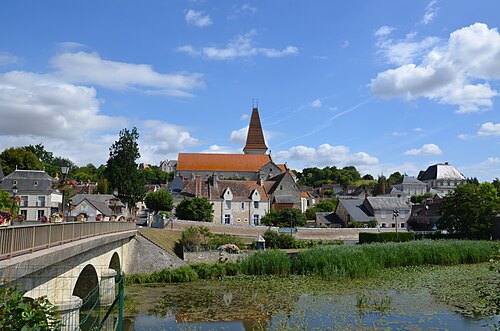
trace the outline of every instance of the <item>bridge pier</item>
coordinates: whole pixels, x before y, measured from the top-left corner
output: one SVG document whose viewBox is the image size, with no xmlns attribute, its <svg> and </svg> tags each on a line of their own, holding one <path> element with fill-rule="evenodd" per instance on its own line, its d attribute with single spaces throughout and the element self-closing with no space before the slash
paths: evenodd
<svg viewBox="0 0 500 331">
<path fill-rule="evenodd" d="M 77 296 L 71 296 L 69 300 L 57 302 L 54 303 L 57 307 L 58 312 L 59 310 L 62 326 L 60 330 L 63 331 L 73 331 L 81 329 L 79 325 L 80 319 L 80 309 L 83 304 L 83 300 Z"/>
<path fill-rule="evenodd" d="M 108 268 L 101 271 L 100 292 L 100 304 L 104 312 L 108 310 L 112 304 L 116 296 L 115 291 L 115 278 L 117 274 L 116 270 Z M 114 320 L 111 314 L 104 323 L 102 330 L 107 331 L 114 331 Z"/>
</svg>

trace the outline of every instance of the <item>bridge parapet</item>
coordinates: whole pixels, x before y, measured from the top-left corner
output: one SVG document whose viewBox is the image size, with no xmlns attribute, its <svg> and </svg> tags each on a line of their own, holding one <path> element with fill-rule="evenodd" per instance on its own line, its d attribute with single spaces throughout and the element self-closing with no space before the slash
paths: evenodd
<svg viewBox="0 0 500 331">
<path fill-rule="evenodd" d="M 10 259 L 10 258 L 24 254 L 31 253 L 43 249 L 95 236 L 133 230 L 137 227 L 134 222 L 66 222 L 64 223 L 27 225 L 23 226 L 9 227 L 0 229 L 0 260 Z"/>
</svg>

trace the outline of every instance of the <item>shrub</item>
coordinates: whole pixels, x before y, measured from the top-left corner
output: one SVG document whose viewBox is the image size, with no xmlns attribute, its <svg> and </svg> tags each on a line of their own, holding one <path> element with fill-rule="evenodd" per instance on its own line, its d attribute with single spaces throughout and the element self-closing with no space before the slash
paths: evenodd
<svg viewBox="0 0 500 331">
<path fill-rule="evenodd" d="M 347 223 L 347 227 L 350 228 L 363 228 L 365 227 L 365 223 L 364 223 L 360 221 L 357 221 L 353 220 L 355 221 L 350 221 Z"/>
<path fill-rule="evenodd" d="M 403 242 L 415 240 L 415 233 L 411 232 L 388 232 L 374 233 L 370 233 L 360 232 L 359 235 L 359 243 L 362 244 L 377 242 Z"/>
<path fill-rule="evenodd" d="M 245 247 L 245 243 L 242 238 L 237 236 L 226 234 L 213 234 L 210 239 L 209 244 L 211 246 L 219 247 L 220 246 L 228 244 L 234 244 L 240 248 Z"/>
<path fill-rule="evenodd" d="M 286 253 L 278 250 L 270 250 L 266 251 L 261 251 L 256 253 L 249 256 L 241 262 L 241 270 L 244 274 L 251 275 L 277 275 L 284 276 L 290 274 L 291 263 Z"/>
</svg>

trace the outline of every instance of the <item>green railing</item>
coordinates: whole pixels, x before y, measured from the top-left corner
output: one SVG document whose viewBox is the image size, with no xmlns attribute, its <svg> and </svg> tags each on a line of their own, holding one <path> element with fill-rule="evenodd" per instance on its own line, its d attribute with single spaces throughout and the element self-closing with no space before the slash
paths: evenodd
<svg viewBox="0 0 500 331">
<path fill-rule="evenodd" d="M 62 223 L 55 223 L 15 226 L 0 228 L 0 260 L 8 259 L 20 255 L 34 252 L 35 251 L 95 236 L 119 232 L 134 230 L 136 226 L 134 222 L 66 222 Z"/>
</svg>

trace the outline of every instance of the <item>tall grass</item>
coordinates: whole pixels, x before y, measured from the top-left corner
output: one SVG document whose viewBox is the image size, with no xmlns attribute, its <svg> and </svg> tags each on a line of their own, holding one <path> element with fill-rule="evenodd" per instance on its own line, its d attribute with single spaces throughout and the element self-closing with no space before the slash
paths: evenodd
<svg viewBox="0 0 500 331">
<path fill-rule="evenodd" d="M 176 269 L 164 269 L 160 271 L 155 272 L 151 274 L 133 274 L 125 277 L 125 283 L 128 284 L 156 283 L 184 282 L 191 282 L 198 279 L 198 275 L 191 267 L 187 266 L 182 266 Z"/>
<path fill-rule="evenodd" d="M 302 275 L 315 275 L 327 278 L 358 278 L 372 275 L 384 268 L 404 266 L 433 265 L 450 265 L 468 263 L 475 263 L 488 261 L 493 251 L 494 243 L 485 241 L 470 241 L 450 240 L 430 241 L 425 240 L 403 243 L 379 243 L 367 245 L 327 247 L 316 248 L 302 252 L 292 261 L 292 273 Z"/>
<path fill-rule="evenodd" d="M 240 269 L 243 274 L 252 275 L 279 275 L 284 276 L 290 274 L 291 262 L 287 254 L 281 251 L 277 250 L 269 250 L 265 251 L 258 252 L 249 256 L 241 262 Z"/>
</svg>

